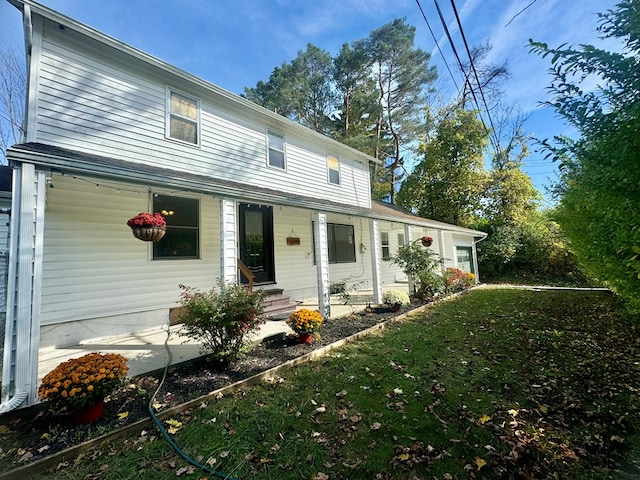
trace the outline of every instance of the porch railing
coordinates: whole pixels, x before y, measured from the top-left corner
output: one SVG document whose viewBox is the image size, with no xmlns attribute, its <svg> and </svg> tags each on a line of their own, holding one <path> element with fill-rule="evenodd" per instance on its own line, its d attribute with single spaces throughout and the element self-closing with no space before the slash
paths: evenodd
<svg viewBox="0 0 640 480">
<path fill-rule="evenodd" d="M 254 275 L 243 262 L 239 259 L 237 259 L 237 266 L 240 272 L 241 276 L 242 277 L 246 278 L 248 281 L 247 287 L 250 293 L 252 292 L 254 280 Z"/>
</svg>

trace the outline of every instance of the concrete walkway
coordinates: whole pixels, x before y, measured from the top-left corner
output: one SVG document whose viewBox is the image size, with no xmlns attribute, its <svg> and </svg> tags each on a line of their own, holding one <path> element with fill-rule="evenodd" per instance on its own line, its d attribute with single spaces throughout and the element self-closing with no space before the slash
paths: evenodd
<svg viewBox="0 0 640 480">
<path fill-rule="evenodd" d="M 164 345 L 167 338 L 167 325 L 163 328 L 157 328 L 134 334 L 87 341 L 79 345 L 64 347 L 47 347 L 39 349 L 38 386 L 44 376 L 62 362 L 93 352 L 121 354 L 128 359 L 129 377 L 163 369 L 169 359 Z M 167 343 L 171 352 L 172 360 L 171 364 L 177 364 L 200 356 L 199 344 L 187 337 L 179 335 L 180 325 L 175 325 L 170 328 Z M 351 293 L 351 305 L 346 305 L 336 296 L 331 297 L 331 318 L 339 318 L 364 309 L 369 304 L 373 304 L 373 291 L 369 289 Z M 293 333 L 284 320 L 268 320 L 252 338 L 255 343 L 266 337 L 284 333 Z M 300 302 L 298 308 L 318 309 L 318 298 L 311 298 Z M 383 291 L 393 289 L 407 291 L 407 284 L 391 284 L 384 286 Z"/>
</svg>

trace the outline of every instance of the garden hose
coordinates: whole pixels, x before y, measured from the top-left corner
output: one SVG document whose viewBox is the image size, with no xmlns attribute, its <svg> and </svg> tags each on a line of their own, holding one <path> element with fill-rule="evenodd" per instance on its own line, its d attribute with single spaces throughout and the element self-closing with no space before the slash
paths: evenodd
<svg viewBox="0 0 640 480">
<path fill-rule="evenodd" d="M 153 395 L 152 395 L 148 404 L 148 410 L 151 418 L 166 440 L 173 449 L 179 455 L 190 464 L 216 477 L 228 480 L 239 480 L 228 475 L 210 468 L 200 463 L 186 454 L 177 444 L 169 434 L 160 421 L 153 410 L 153 403 L 157 394 L 163 386 L 170 365 L 172 361 L 172 355 L 168 345 L 168 342 L 170 334 L 170 328 L 168 324 L 167 329 L 167 335 L 164 344 L 168 357 L 161 380 Z"/>
</svg>

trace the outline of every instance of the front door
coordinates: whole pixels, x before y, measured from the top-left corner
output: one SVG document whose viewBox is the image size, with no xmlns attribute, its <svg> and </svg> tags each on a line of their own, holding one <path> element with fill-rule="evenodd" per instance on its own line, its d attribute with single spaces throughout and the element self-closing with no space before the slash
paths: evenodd
<svg viewBox="0 0 640 480">
<path fill-rule="evenodd" d="M 273 239 L 273 210 L 271 206 L 240 203 L 239 208 L 240 259 L 255 276 L 254 282 L 259 284 L 264 283 L 275 283 L 275 277 Z M 247 279 L 241 279 L 246 284 Z"/>
</svg>

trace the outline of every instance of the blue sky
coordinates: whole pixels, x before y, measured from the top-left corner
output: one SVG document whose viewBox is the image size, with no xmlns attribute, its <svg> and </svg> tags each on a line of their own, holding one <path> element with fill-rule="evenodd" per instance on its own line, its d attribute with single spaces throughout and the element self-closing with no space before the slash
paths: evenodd
<svg viewBox="0 0 640 480">
<path fill-rule="evenodd" d="M 309 42 L 335 55 L 343 43 L 365 37 L 371 31 L 397 18 L 405 17 L 408 23 L 416 27 L 416 46 L 432 53 L 432 61 L 439 73 L 438 87 L 446 98 L 454 88 L 448 72 L 415 0 L 237 0 L 229 1 L 191 0 L 118 0 L 98 1 L 76 0 L 44 0 L 40 3 L 235 93 L 268 78 L 274 67 L 292 60 Z M 613 49 L 596 38 L 597 14 L 615 7 L 616 0 L 538 0 L 517 16 L 532 0 L 457 0 L 456 4 L 468 43 L 472 46 L 488 41 L 494 46 L 489 61 L 498 64 L 508 62 L 512 77 L 505 86 L 505 101 L 531 116 L 526 125 L 527 132 L 539 138 L 575 134 L 550 109 L 541 107 L 539 102 L 549 99 L 546 89 L 550 82 L 548 61 L 528 53 L 527 41 L 530 37 L 554 47 L 563 44 L 591 44 Z M 23 51 L 21 18 L 19 12 L 5 0 L 0 0 L 0 51 L 11 45 L 19 52 Z M 555 176 L 555 166 L 536 152 L 532 152 L 524 168 L 542 194 Z M 455 75 L 455 58 L 444 34 L 433 0 L 419 0 L 449 65 Z M 438 0 L 458 51 L 462 55 L 464 48 L 450 2 Z"/>
</svg>

